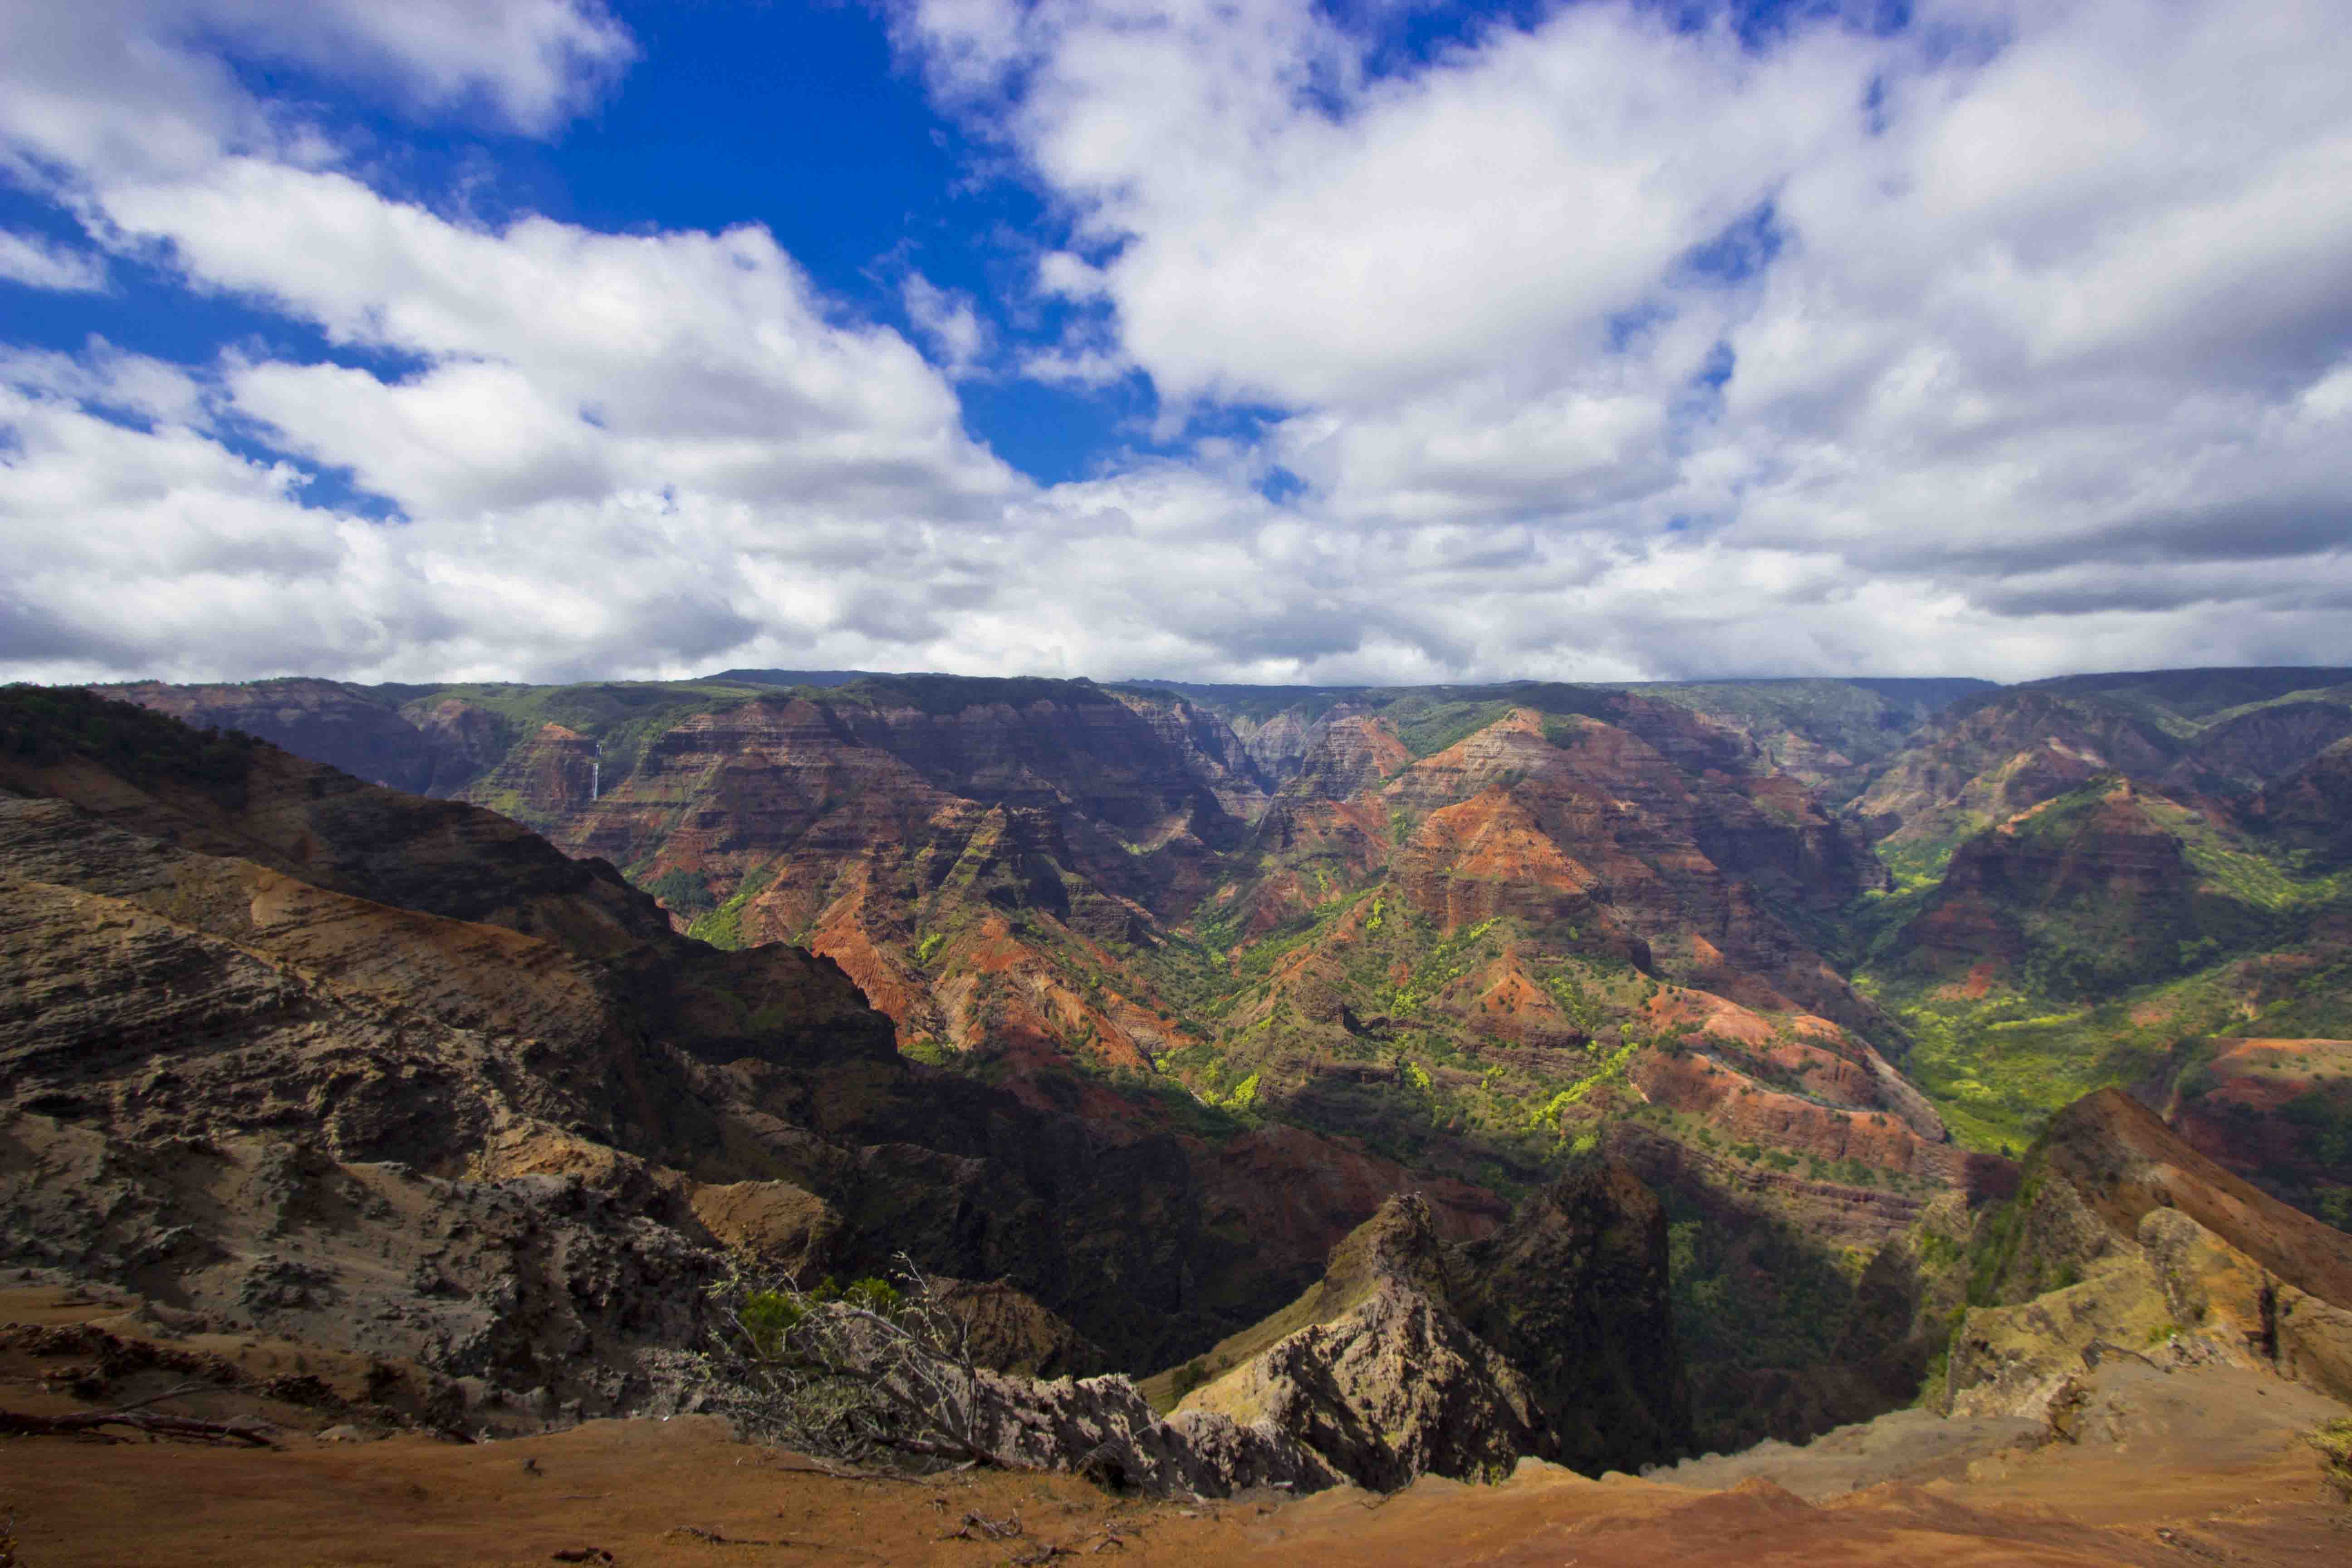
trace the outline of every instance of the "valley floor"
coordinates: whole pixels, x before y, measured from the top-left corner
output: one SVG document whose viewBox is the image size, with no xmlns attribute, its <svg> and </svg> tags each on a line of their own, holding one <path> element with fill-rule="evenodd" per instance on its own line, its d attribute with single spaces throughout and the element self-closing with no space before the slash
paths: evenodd
<svg viewBox="0 0 2352 1568">
<path fill-rule="evenodd" d="M 282 1427 L 274 1449 L 40 1437 L 0 1438 L 0 1520 L 12 1510 L 23 1568 L 129 1563 L 264 1568 L 612 1563 L 634 1568 L 728 1563 L 981 1566 L 1110 1553 L 1125 1563 L 1644 1564 L 2328 1563 L 2352 1557 L 2352 1513 L 2323 1483 L 2320 1461 L 2300 1435 L 2343 1407 L 2269 1374 L 2205 1367 L 2171 1374 L 2126 1365 L 2104 1375 L 2081 1441 L 2031 1447 L 2021 1423 L 1951 1422 L 1906 1411 L 1792 1448 L 1780 1445 L 1687 1463 L 1653 1478 L 1592 1480 L 1530 1461 L 1503 1486 L 1477 1487 L 1431 1478 L 1386 1499 L 1347 1489 L 1293 1502 L 1276 1494 L 1198 1504 L 1120 1500 L 1071 1477 L 981 1471 L 919 1480 L 837 1478 L 793 1455 L 737 1443 L 710 1417 L 597 1422 L 563 1433 L 469 1446 L 407 1434 L 372 1442 L 319 1442 L 326 1416 L 285 1406 L 253 1406 Z M 0 1407 L 52 1415 L 75 1406 L 56 1368 L 14 1353 L 0 1365 Z M 0 1301 L 0 1318 L 51 1323 L 115 1319 L 119 1306 L 15 1291 Z M 217 1420 L 237 1413 L 217 1392 L 187 1408 Z"/>
</svg>

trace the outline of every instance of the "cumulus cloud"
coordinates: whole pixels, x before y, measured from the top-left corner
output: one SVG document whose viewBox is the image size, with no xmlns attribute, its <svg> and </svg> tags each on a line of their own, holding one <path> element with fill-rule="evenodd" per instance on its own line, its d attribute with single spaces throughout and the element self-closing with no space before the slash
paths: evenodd
<svg viewBox="0 0 2352 1568">
<path fill-rule="evenodd" d="M 68 292 L 99 291 L 108 285 L 104 258 L 89 252 L 57 245 L 33 236 L 0 230 L 0 279 L 37 289 Z"/>
<path fill-rule="evenodd" d="M 417 117 L 459 110 L 509 129 L 547 135 L 611 85 L 635 53 L 630 36 L 593 0 L 309 0 L 296 6 L 258 0 L 74 0 L 73 4 L 0 6 L 0 166 L 29 183 L 73 185 L 89 179 L 197 171 L 226 152 L 266 153 L 309 163 L 332 157 L 333 149 L 297 103 L 258 99 L 241 83 L 228 58 L 308 71 L 326 80 L 371 83 L 388 101 Z"/>
<path fill-rule="evenodd" d="M 761 227 L 611 235 L 534 216 L 491 227 L 387 194 L 307 110 L 248 92 L 230 55 L 363 82 L 397 110 L 549 136 L 612 86 L 636 47 L 600 6 L 554 0 L 397 8 L 326 4 L 267 34 L 258 0 L 94 0 L 47 28 L 0 13 L 0 168 L 70 205 L 103 247 L 318 330 L 334 355 L 278 359 L 248 343 L 180 367 L 93 344 L 77 354 L 0 353 L 0 499 L 13 563 L 0 611 L 0 673 L 243 676 L 297 669 L 363 677 L 668 675 L 740 663 L 1312 680 L 1962 671 L 2008 677 L 2165 663 L 2352 661 L 2352 37 L 2320 1 L 1924 0 L 1892 31 L 1828 10 L 1758 37 L 1717 15 L 1596 0 L 1404 62 L 1378 37 L 1296 0 L 907 0 L 890 26 L 939 101 L 1045 194 L 1064 231 L 1023 242 L 1035 296 L 1000 310 L 907 272 L 898 300 L 916 342 L 844 310 Z M 1014 373 L 1081 391 L 1145 376 L 1162 405 L 1149 456 L 1109 454 L 1087 481 L 1039 486 L 968 432 L 954 384 Z M 44 247 L 37 264 L 103 272 L 83 252 Z"/>
<path fill-rule="evenodd" d="M 898 32 L 945 101 L 1024 155 L 1093 258 L 1049 255 L 1041 289 L 1108 300 L 1120 347 L 1170 398 L 1262 399 L 1284 410 L 1267 449 L 1309 488 L 1297 508 L 1363 553 L 1366 531 L 1482 527 L 1600 573 L 1559 599 L 1558 637 L 1579 654 L 1655 669 L 1913 664 L 1925 631 L 1944 664 L 2009 674 L 2111 657 L 2211 660 L 2305 640 L 2301 658 L 2352 658 L 2352 636 L 2304 616 L 2311 582 L 2351 582 L 2352 452 L 2342 440 L 2352 316 L 2352 102 L 2339 91 L 2352 46 L 2332 7 L 2081 0 L 2030 6 L 1982 0 L 1923 5 L 1892 35 L 1820 16 L 1759 41 L 1664 8 L 1585 5 L 1485 36 L 1402 74 L 1373 71 L 1374 44 L 1318 11 L 1269 0 L 918 0 Z M 1544 655 L 1488 608 L 1472 664 L 1493 671 Z M 1761 563 L 1792 560 L 1870 593 L 1794 592 Z M 1729 636 L 1695 638 L 1663 582 L 1699 593 Z M 1517 598 L 1487 579 L 1482 605 Z"/>
<path fill-rule="evenodd" d="M 989 346 L 990 333 L 970 296 L 940 288 L 919 273 L 909 273 L 902 285 L 902 300 L 909 321 L 934 350 L 943 369 L 955 377 L 968 374 L 979 365 Z"/>
</svg>

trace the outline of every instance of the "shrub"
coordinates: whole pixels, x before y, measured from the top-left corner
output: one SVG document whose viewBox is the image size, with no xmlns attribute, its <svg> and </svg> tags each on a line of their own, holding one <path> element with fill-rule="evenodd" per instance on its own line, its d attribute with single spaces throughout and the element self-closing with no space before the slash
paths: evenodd
<svg viewBox="0 0 2352 1568">
<path fill-rule="evenodd" d="M 1177 1369 L 1172 1379 L 1172 1386 L 1175 1399 L 1180 1402 L 1191 1393 L 1211 1381 L 1211 1376 L 1203 1358 L 1195 1357 Z"/>
<path fill-rule="evenodd" d="M 2346 1500 L 2352 1500 L 2352 1417 L 2340 1417 L 2324 1424 L 2309 1435 L 2309 1440 L 2327 1461 L 2327 1481 Z"/>
<path fill-rule="evenodd" d="M 876 1277 L 858 1279 L 844 1289 L 829 1279 L 806 1291 L 790 1279 L 754 1282 L 737 1270 L 712 1289 L 720 1311 L 704 1363 L 721 1405 L 755 1437 L 814 1455 L 859 1462 L 885 1456 L 964 1464 L 995 1461 L 983 1437 L 986 1390 L 971 1352 L 967 1323 L 936 1297 L 927 1279 L 902 1256 L 905 1289 Z"/>
</svg>

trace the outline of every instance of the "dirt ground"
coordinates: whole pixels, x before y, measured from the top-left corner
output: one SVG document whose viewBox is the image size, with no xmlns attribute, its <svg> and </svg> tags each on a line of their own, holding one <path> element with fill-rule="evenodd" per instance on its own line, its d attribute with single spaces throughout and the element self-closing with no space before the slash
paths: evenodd
<svg viewBox="0 0 2352 1568">
<path fill-rule="evenodd" d="M 14 1510 L 21 1568 L 107 1565 L 384 1568 L 604 1563 L 634 1567 L 870 1563 L 976 1568 L 1085 1556 L 1139 1564 L 1484 1564 L 1580 1568 L 1599 1564 L 2339 1564 L 2352 1562 L 2352 1513 L 2322 1485 L 2318 1459 L 2298 1435 L 2336 1405 L 2275 1378 L 2202 1369 L 2122 1375 L 2103 1386 L 2084 1442 L 2024 1449 L 2006 1429 L 1956 1435 L 1915 1414 L 1796 1447 L 1696 1463 L 1659 1479 L 1591 1479 L 1530 1462 L 1507 1484 L 1481 1488 L 1431 1479 L 1385 1500 L 1355 1491 L 1187 1504 L 1118 1500 L 1069 1477 L 978 1472 L 923 1480 L 837 1478 L 799 1457 L 738 1443 L 711 1418 L 600 1422 L 556 1434 L 472 1445 L 407 1432 L 375 1440 L 320 1441 L 348 1412 L 264 1397 L 252 1385 L 209 1390 L 155 1406 L 217 1419 L 247 1414 L 273 1423 L 273 1447 L 41 1436 L 0 1438 L 0 1518 Z M 0 1350 L 0 1409 L 48 1415 L 91 1407 L 84 1368 L 19 1346 Z M 114 1307 L 0 1300 L 0 1320 L 126 1323 Z M 282 1376 L 288 1347 L 230 1345 Z M 133 1397 L 149 1371 L 110 1389 L 100 1405 Z"/>
</svg>

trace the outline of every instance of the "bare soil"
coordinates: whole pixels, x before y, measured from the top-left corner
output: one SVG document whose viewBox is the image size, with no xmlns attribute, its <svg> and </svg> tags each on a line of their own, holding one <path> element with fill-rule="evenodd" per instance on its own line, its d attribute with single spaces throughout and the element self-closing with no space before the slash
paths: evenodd
<svg viewBox="0 0 2352 1568">
<path fill-rule="evenodd" d="M 406 1431 L 379 1437 L 347 1409 L 272 1397 L 257 1380 L 299 1370 L 291 1346 L 209 1341 L 217 1386 L 154 1406 L 218 1420 L 244 1414 L 273 1424 L 271 1448 L 145 1438 L 0 1437 L 0 1518 L 14 1510 L 22 1568 L 130 1563 L 249 1568 L 422 1568 L 425 1565 L 877 1563 L 974 1568 L 1094 1555 L 1131 1564 L 2330 1564 L 2352 1561 L 2352 1514 L 2323 1485 L 2318 1459 L 2299 1435 L 2342 1406 L 2266 1374 L 2212 1368 L 2168 1374 L 2129 1366 L 2104 1382 L 2083 1416 L 2084 1441 L 2026 1448 L 2004 1424 L 1944 1424 L 1913 1412 L 1828 1436 L 1806 1448 L 1769 1447 L 1640 1478 L 1588 1479 L 1531 1461 L 1500 1487 L 1428 1479 L 1387 1499 L 1345 1489 L 1295 1501 L 1277 1494 L 1193 1504 L 1122 1500 L 1071 1477 L 981 1471 L 923 1479 L 842 1478 L 801 1457 L 740 1443 L 709 1417 L 595 1422 L 562 1433 L 471 1445 Z M 85 1368 L 17 1345 L 0 1351 L 0 1410 L 55 1414 L 140 1398 L 163 1373 L 142 1371 L 92 1400 Z M 0 1301 L 0 1316 L 41 1322 L 99 1322 L 129 1340 L 138 1330 L 116 1304 L 19 1291 Z M 320 1432 L 358 1427 L 360 1440 L 321 1441 Z"/>
</svg>

